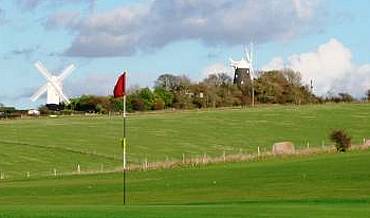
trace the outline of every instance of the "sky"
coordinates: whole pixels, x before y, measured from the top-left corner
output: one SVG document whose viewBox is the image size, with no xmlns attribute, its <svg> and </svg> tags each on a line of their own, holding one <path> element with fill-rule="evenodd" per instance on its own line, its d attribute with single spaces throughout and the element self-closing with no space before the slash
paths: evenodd
<svg viewBox="0 0 370 218">
<path fill-rule="evenodd" d="M 312 79 L 314 86 L 314 93 L 321 96 L 331 95 L 340 92 L 347 92 L 358 98 L 364 97 L 366 89 L 370 89 L 370 1 L 365 0 L 225 0 L 58 0 L 0 0 L 0 103 L 19 108 L 34 108 L 45 103 L 45 96 L 33 103 L 30 98 L 34 92 L 46 82 L 34 66 L 35 61 L 41 61 L 50 72 L 57 75 L 70 64 L 76 64 L 76 70 L 65 79 L 63 89 L 67 96 L 72 97 L 84 94 L 103 95 L 110 95 L 117 78 L 122 71 L 128 71 L 128 86 L 151 87 L 158 76 L 165 73 L 188 76 L 192 81 L 200 81 L 210 73 L 225 72 L 232 75 L 229 58 L 240 59 L 244 56 L 243 48 L 253 43 L 255 55 L 254 62 L 255 69 L 267 70 L 289 68 L 300 72 L 304 83 L 308 84 Z"/>
</svg>

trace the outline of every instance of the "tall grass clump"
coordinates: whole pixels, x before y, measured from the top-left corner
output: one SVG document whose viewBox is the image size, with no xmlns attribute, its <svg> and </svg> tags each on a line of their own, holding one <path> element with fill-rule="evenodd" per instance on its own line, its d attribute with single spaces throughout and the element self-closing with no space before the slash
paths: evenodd
<svg viewBox="0 0 370 218">
<path fill-rule="evenodd" d="M 330 134 L 330 138 L 335 144 L 336 148 L 338 152 L 344 152 L 348 150 L 351 146 L 351 136 L 350 136 L 343 130 L 333 130 Z"/>
</svg>

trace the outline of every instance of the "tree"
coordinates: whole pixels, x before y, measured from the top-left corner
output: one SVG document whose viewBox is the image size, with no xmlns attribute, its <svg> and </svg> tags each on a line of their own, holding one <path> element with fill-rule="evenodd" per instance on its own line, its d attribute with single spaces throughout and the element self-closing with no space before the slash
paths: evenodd
<svg viewBox="0 0 370 218">
<path fill-rule="evenodd" d="M 161 88 L 167 90 L 172 90 L 176 87 L 178 83 L 178 79 L 177 76 L 170 74 L 161 74 L 154 83 L 155 84 L 155 88 Z"/>
<path fill-rule="evenodd" d="M 184 95 L 185 93 L 186 95 L 189 90 L 190 86 L 192 85 L 191 81 L 187 76 L 183 75 L 179 76 L 177 76 L 178 83 L 177 86 L 174 87 L 174 92 Z"/>
<path fill-rule="evenodd" d="M 79 97 L 71 99 L 70 102 L 71 102 L 69 106 L 66 108 L 78 111 L 88 112 L 105 113 L 112 110 L 112 105 L 113 101 L 108 97 L 104 96 L 83 95 Z"/>
<path fill-rule="evenodd" d="M 116 98 L 115 99 L 112 95 L 109 99 L 109 111 L 119 112 L 123 111 L 123 103 L 122 99 Z M 131 105 L 129 104 L 127 106 L 127 111 L 129 111 Z M 129 99 L 130 97 L 128 96 L 127 102 L 129 103 L 130 101 Z"/>
<path fill-rule="evenodd" d="M 152 91 L 148 88 L 143 88 L 138 92 L 137 97 L 144 101 L 144 106 L 145 110 L 150 110 L 152 109 L 155 98 L 155 97 Z"/>
<path fill-rule="evenodd" d="M 228 75 L 225 73 L 219 73 L 217 74 L 211 74 L 205 79 L 203 81 L 205 84 L 218 87 L 221 86 L 223 86 L 230 85 L 232 81 L 232 78 Z"/>
<path fill-rule="evenodd" d="M 302 77 L 300 73 L 298 72 L 296 72 L 290 69 L 285 69 L 287 70 L 282 71 L 283 74 L 287 80 L 289 84 L 290 84 L 294 86 L 298 87 L 302 86 Z"/>
<path fill-rule="evenodd" d="M 163 74 L 162 76 L 161 74 L 155 82 L 155 84 L 154 88 L 162 88 L 168 91 L 177 92 L 186 92 L 191 83 L 190 79 L 187 76 L 183 75 L 179 76 L 170 74 Z"/>
<path fill-rule="evenodd" d="M 345 102 L 353 102 L 355 100 L 354 97 L 347 93 L 340 93 L 338 94 L 340 101 Z"/>
<path fill-rule="evenodd" d="M 174 102 L 173 106 L 178 109 L 190 109 L 194 108 L 194 105 L 191 97 L 190 96 L 178 93 L 175 95 Z"/>
<path fill-rule="evenodd" d="M 134 98 L 130 101 L 131 106 L 132 104 L 132 109 L 135 111 L 144 111 L 145 109 L 145 104 L 143 100 L 139 98 L 136 97 Z"/>
<path fill-rule="evenodd" d="M 285 76 L 281 71 L 268 71 L 262 73 L 255 83 L 256 95 L 257 93 L 256 99 L 261 102 L 264 103 L 281 103 L 279 104 L 287 103 L 287 99 L 290 98 L 286 95 L 289 93 L 289 85 L 288 81 Z"/>
<path fill-rule="evenodd" d="M 217 74 L 209 74 L 211 75 L 207 75 L 209 76 L 203 80 L 203 83 L 209 86 L 214 86 L 216 87 L 220 85 L 219 82 Z"/>
<path fill-rule="evenodd" d="M 159 87 L 156 87 L 154 91 L 155 99 L 160 99 L 164 102 L 164 106 L 167 107 L 171 107 L 173 103 L 173 99 L 174 99 L 173 93 L 163 88 Z"/>
<path fill-rule="evenodd" d="M 218 73 L 216 74 L 211 74 L 206 78 L 199 84 L 197 85 L 201 87 L 199 90 L 196 90 L 196 86 L 192 87 L 197 91 L 194 92 L 198 93 L 202 92 L 206 100 L 200 99 L 196 99 L 195 105 L 204 105 L 201 107 L 216 107 L 231 106 L 235 105 L 235 97 L 233 96 L 233 92 L 236 86 L 234 86 L 232 82 L 232 78 L 228 75 L 224 73 Z"/>
<path fill-rule="evenodd" d="M 156 99 L 153 104 L 153 110 L 163 110 L 165 108 L 165 104 L 163 100 L 161 99 Z"/>
<path fill-rule="evenodd" d="M 370 89 L 368 89 L 366 93 L 367 101 L 370 101 Z"/>
<path fill-rule="evenodd" d="M 40 112 L 40 114 L 45 115 L 47 115 L 51 113 L 51 112 L 47 106 L 45 105 L 43 105 L 38 108 L 38 109 Z"/>
<path fill-rule="evenodd" d="M 149 88 L 131 87 L 127 92 L 127 103 L 126 107 L 127 111 L 157 110 L 171 107 L 183 109 L 214 107 L 224 107 L 244 105 L 251 103 L 252 89 L 252 82 L 248 74 L 241 84 L 234 84 L 231 77 L 224 73 L 218 73 L 212 74 L 199 83 L 192 83 L 188 77 L 184 75 L 176 76 L 178 75 L 166 74 L 160 75 L 155 82 L 154 90 Z M 261 71 L 257 72 L 258 76 L 253 80 L 254 86 L 254 91 L 256 102 L 274 104 L 303 104 L 311 102 L 320 102 L 320 99 L 310 92 L 310 88 L 302 84 L 300 72 L 295 72 L 291 70 L 285 70 L 283 71 Z M 122 111 L 123 106 L 122 99 L 116 99 L 112 97 L 84 95 L 77 98 L 71 99 L 71 104 L 66 107 L 78 111 L 106 113 L 110 111 Z M 336 97 L 337 100 L 351 101 L 353 97 L 343 93 L 340 97 Z"/>
<path fill-rule="evenodd" d="M 292 104 L 302 104 L 309 103 L 318 102 L 321 100 L 315 96 L 311 92 L 309 87 L 302 85 L 301 77 L 300 73 L 289 70 L 283 71 L 273 71 L 261 72 L 259 77 L 255 82 L 256 97 L 259 102 L 264 103 Z"/>
</svg>

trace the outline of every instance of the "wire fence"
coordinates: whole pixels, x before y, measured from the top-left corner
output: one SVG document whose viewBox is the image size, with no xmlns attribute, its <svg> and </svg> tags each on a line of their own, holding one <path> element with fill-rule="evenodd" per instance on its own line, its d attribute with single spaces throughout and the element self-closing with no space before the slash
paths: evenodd
<svg viewBox="0 0 370 218">
<path fill-rule="evenodd" d="M 275 158 L 286 159 L 312 156 L 321 154 L 336 153 L 337 151 L 334 145 L 326 145 L 311 147 L 308 142 L 306 147 L 295 149 L 294 152 L 284 153 L 277 154 L 271 151 L 267 151 L 259 146 L 258 145 L 255 152 L 247 152 L 229 153 L 225 150 L 218 156 L 210 156 L 205 153 L 198 155 L 182 153 L 181 158 L 179 159 L 167 159 L 163 161 L 150 161 L 147 157 L 140 163 L 129 163 L 127 169 L 129 171 L 146 171 L 162 169 L 181 168 L 201 167 L 214 164 L 225 164 L 239 162 L 252 162 L 263 161 Z M 82 165 L 76 163 L 70 172 L 64 172 L 60 171 L 56 168 L 51 169 L 49 174 L 45 174 L 41 176 L 54 177 L 58 177 L 72 175 L 79 175 L 98 174 L 122 172 L 124 168 L 120 167 L 105 169 L 104 164 L 100 165 L 99 169 L 84 169 Z M 363 144 L 351 146 L 350 150 L 368 150 L 370 147 L 370 140 L 363 139 Z M 0 182 L 15 178 L 6 175 L 6 172 L 0 170 Z M 26 171 L 23 178 L 28 179 L 32 177 L 31 171 Z M 40 175 L 36 176 L 40 178 Z"/>
</svg>

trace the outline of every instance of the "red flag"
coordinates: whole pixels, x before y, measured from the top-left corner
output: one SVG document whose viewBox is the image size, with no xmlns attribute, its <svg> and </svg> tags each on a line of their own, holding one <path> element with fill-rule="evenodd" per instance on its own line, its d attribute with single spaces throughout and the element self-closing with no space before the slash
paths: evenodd
<svg viewBox="0 0 370 218">
<path fill-rule="evenodd" d="M 126 95 L 125 91 L 126 93 L 126 72 L 124 72 L 118 79 L 116 84 L 114 88 L 114 97 L 116 98 L 125 96 Z"/>
</svg>

